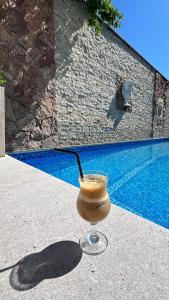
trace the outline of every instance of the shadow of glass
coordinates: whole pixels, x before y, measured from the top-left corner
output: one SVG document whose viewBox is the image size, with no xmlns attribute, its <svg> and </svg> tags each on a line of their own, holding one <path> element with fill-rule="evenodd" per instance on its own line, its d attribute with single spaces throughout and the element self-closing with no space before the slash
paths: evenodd
<svg viewBox="0 0 169 300">
<path fill-rule="evenodd" d="M 45 279 L 50 279 L 59 277 L 65 275 L 71 271 L 77 266 L 80 261 L 82 256 L 82 252 L 80 246 L 76 243 L 72 241 L 61 241 L 56 243 L 49 246 L 40 252 L 38 253 L 33 253 L 25 257 L 18 262 L 11 271 L 9 280 L 12 288 L 19 291 L 24 291 L 32 288 L 39 284 L 39 283 Z"/>
</svg>

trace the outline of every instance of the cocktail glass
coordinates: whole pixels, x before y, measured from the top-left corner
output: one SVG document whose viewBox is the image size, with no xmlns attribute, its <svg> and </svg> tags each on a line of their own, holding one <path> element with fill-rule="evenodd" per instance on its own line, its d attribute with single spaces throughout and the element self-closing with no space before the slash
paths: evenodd
<svg viewBox="0 0 169 300">
<path fill-rule="evenodd" d="M 99 231 L 94 230 L 94 225 L 106 218 L 109 213 L 111 205 L 107 189 L 108 177 L 101 172 L 94 171 L 90 171 L 86 173 L 88 174 L 83 174 L 83 178 L 79 176 L 80 187 L 80 191 L 77 200 L 77 209 L 79 214 L 82 218 L 90 223 L 92 227 L 91 231 L 87 232 L 81 237 L 79 242 L 81 248 L 84 253 L 91 255 L 96 255 L 100 254 L 106 250 L 108 243 L 108 241 L 105 235 Z"/>
</svg>

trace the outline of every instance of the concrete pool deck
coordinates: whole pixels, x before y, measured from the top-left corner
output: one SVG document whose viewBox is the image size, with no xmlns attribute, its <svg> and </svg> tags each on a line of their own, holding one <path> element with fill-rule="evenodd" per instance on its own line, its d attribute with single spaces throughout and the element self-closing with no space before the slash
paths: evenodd
<svg viewBox="0 0 169 300">
<path fill-rule="evenodd" d="M 76 201 L 78 189 L 66 183 L 43 172 L 16 160 L 6 155 L 6 157 L 0 159 L 0 270 L 0 299 L 4 300 L 23 299 L 53 300 L 72 299 L 89 300 L 102 300 L 106 299 L 121 300 L 128 299 L 135 300 L 145 299 L 150 300 L 169 300 L 169 230 L 159 226 L 125 210 L 113 205 L 108 218 L 99 224 L 98 229 L 107 235 L 109 242 L 106 252 L 94 258 L 81 253 L 77 243 L 81 234 L 89 228 L 88 224 L 80 218 L 76 210 Z M 10 268 L 9 267 L 22 260 L 17 266 Z M 26 289 L 25 291 L 17 291 Z"/>
</svg>

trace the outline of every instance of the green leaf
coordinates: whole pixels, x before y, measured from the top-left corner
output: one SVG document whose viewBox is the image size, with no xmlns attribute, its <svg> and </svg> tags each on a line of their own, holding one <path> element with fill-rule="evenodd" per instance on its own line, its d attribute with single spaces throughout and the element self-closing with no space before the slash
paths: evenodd
<svg viewBox="0 0 169 300">
<path fill-rule="evenodd" d="M 102 31 L 101 30 L 101 20 L 106 24 L 113 27 L 113 28 L 117 28 L 120 27 L 123 16 L 114 5 L 111 0 L 83 0 L 83 2 L 85 2 L 88 8 L 90 13 L 90 17 L 88 21 L 88 25 L 94 28 L 97 35 L 98 34 Z M 102 20 L 98 19 L 101 18 L 101 19 Z"/>
<path fill-rule="evenodd" d="M 2 71 L 0 69 L 0 86 L 2 86 L 7 82 L 6 79 L 4 79 Z"/>
</svg>

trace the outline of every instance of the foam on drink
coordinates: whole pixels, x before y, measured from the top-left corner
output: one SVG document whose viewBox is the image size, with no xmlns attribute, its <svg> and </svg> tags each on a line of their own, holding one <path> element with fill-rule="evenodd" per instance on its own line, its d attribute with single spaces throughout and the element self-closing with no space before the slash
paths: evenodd
<svg viewBox="0 0 169 300">
<path fill-rule="evenodd" d="M 90 202 L 94 200 L 99 201 L 100 198 L 100 200 L 105 196 L 106 188 L 106 177 L 104 176 L 98 175 L 100 176 L 94 175 L 88 175 L 88 176 L 86 179 L 84 176 L 84 179 L 80 181 L 81 190 L 81 194 L 84 198 L 84 201 L 86 197 L 86 201 L 90 201 Z"/>
</svg>

